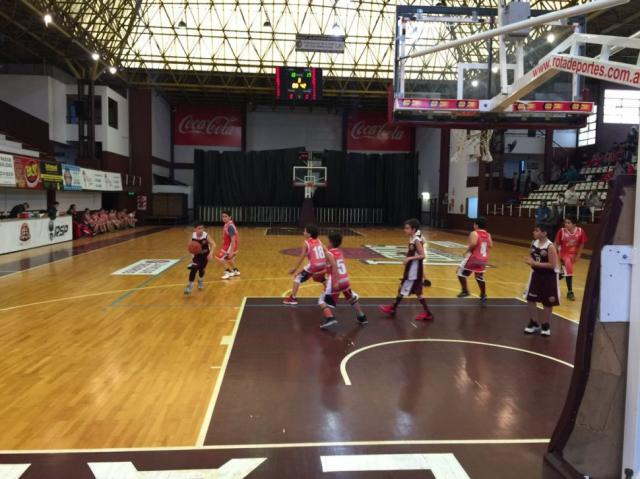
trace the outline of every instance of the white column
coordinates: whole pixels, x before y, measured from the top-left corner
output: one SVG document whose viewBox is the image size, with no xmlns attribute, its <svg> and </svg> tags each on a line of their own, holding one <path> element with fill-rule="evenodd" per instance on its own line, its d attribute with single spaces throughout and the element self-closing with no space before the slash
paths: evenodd
<svg viewBox="0 0 640 479">
<path fill-rule="evenodd" d="M 628 345 L 627 374 L 624 439 L 622 469 L 631 468 L 634 472 L 634 477 L 638 477 L 640 473 L 640 413 L 639 409 L 640 401 L 640 319 L 640 294 L 640 174 L 636 173 L 636 189 L 634 222 L 633 259 L 631 279 L 630 319 Z"/>
</svg>

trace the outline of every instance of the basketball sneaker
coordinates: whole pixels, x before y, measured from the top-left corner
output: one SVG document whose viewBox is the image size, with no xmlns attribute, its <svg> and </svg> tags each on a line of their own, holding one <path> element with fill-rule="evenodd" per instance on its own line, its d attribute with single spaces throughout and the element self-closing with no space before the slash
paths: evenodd
<svg viewBox="0 0 640 479">
<path fill-rule="evenodd" d="M 524 330 L 525 334 L 532 334 L 539 333 L 541 330 L 540 324 L 532 320 L 531 319 L 528 325 Z"/>
<path fill-rule="evenodd" d="M 569 291 L 567 294 L 567 298 L 572 301 L 575 301 L 575 295 L 573 291 Z"/>
<path fill-rule="evenodd" d="M 432 321 L 434 320 L 434 316 L 430 313 L 424 311 L 420 313 L 415 317 L 416 322 L 417 321 Z"/>
<path fill-rule="evenodd" d="M 297 298 L 296 298 L 291 295 L 288 296 L 288 297 L 283 300 L 283 304 L 290 305 L 298 305 L 298 303 Z"/>
<path fill-rule="evenodd" d="M 192 287 L 191 286 L 187 286 L 184 291 L 184 294 L 187 295 L 191 295 L 192 291 Z"/>
<path fill-rule="evenodd" d="M 197 286 L 199 290 L 202 290 L 204 287 L 204 282 L 202 278 L 198 278 L 198 286 Z"/>
<path fill-rule="evenodd" d="M 224 273 L 221 277 L 221 279 L 226 280 L 232 278 L 234 275 L 232 271 L 227 270 L 226 269 Z"/>
<path fill-rule="evenodd" d="M 393 305 L 381 305 L 382 306 L 379 306 L 380 311 L 381 311 L 385 314 L 392 316 L 394 316 L 396 312 Z"/>
<path fill-rule="evenodd" d="M 488 299 L 486 295 L 481 295 L 480 298 L 480 300 L 482 304 L 486 304 Z"/>
<path fill-rule="evenodd" d="M 357 320 L 361 326 L 362 325 L 368 324 L 368 320 L 365 314 L 361 316 L 357 317 Z"/>
<path fill-rule="evenodd" d="M 549 337 L 551 334 L 550 324 L 548 323 L 543 323 L 541 327 L 540 334 L 540 335 L 545 337 Z"/>
<path fill-rule="evenodd" d="M 465 298 L 470 296 L 470 293 L 467 291 L 462 291 L 456 296 L 459 298 Z"/>
<path fill-rule="evenodd" d="M 336 317 L 329 317 L 331 318 L 326 318 L 324 323 L 319 327 L 322 329 L 326 329 L 335 324 L 337 324 L 338 321 L 334 318 Z"/>
<path fill-rule="evenodd" d="M 240 276 L 240 272 L 236 267 L 232 272 L 233 276 Z"/>
<path fill-rule="evenodd" d="M 430 287 L 432 286 L 432 282 L 428 279 L 424 278 L 423 282 L 423 286 L 426 287 Z"/>
</svg>

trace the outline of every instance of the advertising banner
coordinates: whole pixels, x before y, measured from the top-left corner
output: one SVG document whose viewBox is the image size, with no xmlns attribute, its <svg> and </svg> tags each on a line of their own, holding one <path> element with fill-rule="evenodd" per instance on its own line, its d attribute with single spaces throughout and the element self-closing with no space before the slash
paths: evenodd
<svg viewBox="0 0 640 479">
<path fill-rule="evenodd" d="M 242 115 L 239 109 L 231 107 L 206 107 L 178 106 L 175 113 L 174 140 L 176 145 L 194 145 L 215 146 L 234 147 L 241 148 L 242 142 Z"/>
<path fill-rule="evenodd" d="M 118 173 L 109 172 L 105 172 L 105 178 L 104 182 L 105 186 L 105 191 L 122 191 L 122 182 L 121 175 Z"/>
<path fill-rule="evenodd" d="M 16 178 L 14 168 L 13 159 L 13 155 L 4 154 L 0 153 L 0 186 L 16 187 Z"/>
<path fill-rule="evenodd" d="M 385 112 L 357 112 L 349 115 L 347 123 L 347 150 L 352 151 L 393 152 L 408 152 L 412 150 L 411 137 L 411 129 L 410 127 L 389 123 Z"/>
<path fill-rule="evenodd" d="M 0 254 L 63 242 L 72 240 L 72 219 L 68 216 L 61 216 L 52 221 L 48 218 L 37 218 L 21 219 L 0 221 Z"/>
<path fill-rule="evenodd" d="M 14 171 L 16 179 L 16 184 L 18 188 L 35 189 L 43 189 L 42 178 L 41 179 L 39 160 L 31 158 L 18 156 L 14 156 Z"/>
<path fill-rule="evenodd" d="M 82 189 L 84 190 L 105 191 L 105 172 L 86 168 L 81 168 L 81 180 L 80 180 Z"/>
<path fill-rule="evenodd" d="M 53 162 L 40 161 L 40 170 L 42 182 L 45 189 L 57 190 L 61 190 L 63 187 L 63 183 L 62 168 L 61 164 Z"/>
<path fill-rule="evenodd" d="M 63 186 L 65 191 L 82 191 L 81 176 L 81 168 L 75 165 L 63 164 L 62 166 Z"/>
</svg>

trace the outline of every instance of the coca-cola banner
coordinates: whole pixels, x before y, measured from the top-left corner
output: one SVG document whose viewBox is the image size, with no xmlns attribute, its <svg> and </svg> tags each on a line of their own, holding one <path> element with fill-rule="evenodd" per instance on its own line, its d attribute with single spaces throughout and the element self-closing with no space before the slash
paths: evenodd
<svg viewBox="0 0 640 479">
<path fill-rule="evenodd" d="M 215 146 L 234 147 L 241 148 L 242 140 L 242 116 L 240 110 L 232 107 L 219 106 L 215 107 L 197 107 L 185 105 L 176 107 L 175 120 L 174 139 L 175 145 L 194 145 Z"/>
<path fill-rule="evenodd" d="M 347 123 L 347 150 L 352 151 L 404 152 L 411 151 L 412 147 L 411 140 L 411 128 L 406 126 L 402 126 L 388 122 L 387 114 L 383 112 L 356 112 L 349 115 Z"/>
</svg>

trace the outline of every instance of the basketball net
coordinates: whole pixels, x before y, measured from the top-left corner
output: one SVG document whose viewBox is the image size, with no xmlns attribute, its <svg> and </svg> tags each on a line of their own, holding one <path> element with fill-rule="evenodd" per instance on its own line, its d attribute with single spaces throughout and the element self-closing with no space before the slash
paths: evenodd
<svg viewBox="0 0 640 479">
<path fill-rule="evenodd" d="M 451 143 L 453 151 L 451 158 L 452 162 L 462 161 L 471 162 L 477 161 L 492 162 L 493 158 L 490 151 L 490 144 L 493 133 L 493 130 L 451 130 Z"/>
</svg>

